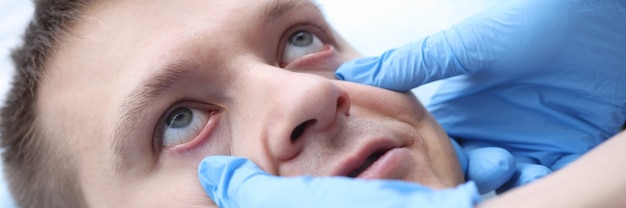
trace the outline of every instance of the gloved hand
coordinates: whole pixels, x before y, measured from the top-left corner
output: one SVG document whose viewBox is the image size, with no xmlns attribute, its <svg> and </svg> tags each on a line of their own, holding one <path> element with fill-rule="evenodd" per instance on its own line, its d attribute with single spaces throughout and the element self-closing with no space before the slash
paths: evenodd
<svg viewBox="0 0 626 208">
<path fill-rule="evenodd" d="M 626 45 L 626 25 L 615 23 L 624 21 L 626 17 L 624 0 L 587 1 L 559 0 L 548 1 L 542 0 L 508 0 L 501 2 L 493 7 L 447 29 L 402 47 L 384 52 L 381 56 L 358 59 L 344 64 L 337 69 L 336 76 L 341 80 L 351 81 L 398 91 L 406 91 L 430 82 L 463 74 L 469 74 L 481 71 L 496 71 L 505 73 L 518 72 L 529 73 L 534 70 L 540 70 L 556 64 L 564 64 L 568 66 L 616 69 L 624 69 L 623 57 Z M 588 41 L 579 48 L 572 48 L 572 43 Z M 575 50 L 580 53 L 564 54 L 571 51 Z M 582 83 L 569 83 L 573 85 Z"/>
<path fill-rule="evenodd" d="M 498 193 L 503 192 L 509 189 L 520 186 L 533 181 L 551 173 L 550 169 L 541 165 L 525 163 L 517 163 L 511 153 L 502 148 L 496 147 L 489 147 L 488 145 L 474 142 L 474 143 L 466 142 L 462 148 L 454 139 L 450 139 L 461 165 L 466 181 L 473 181 L 476 185 L 481 195 L 495 190 Z"/>
<path fill-rule="evenodd" d="M 507 182 L 515 173 L 516 165 L 512 155 L 507 151 L 501 148 L 494 147 L 484 148 L 475 148 L 475 146 L 468 146 L 468 148 L 462 148 L 454 139 L 450 139 L 460 163 L 461 168 L 465 176 L 466 181 L 474 181 L 478 189 L 480 194 L 484 194 L 494 190 Z"/>
<path fill-rule="evenodd" d="M 451 139 L 452 144 L 455 148 L 457 155 L 462 154 L 467 154 L 467 164 L 463 164 L 463 158 L 459 156 L 466 180 L 475 182 L 481 194 L 484 194 L 494 190 L 498 193 L 529 183 L 551 173 L 550 169 L 542 165 L 520 162 L 516 162 L 512 154 L 504 149 L 497 147 L 490 147 L 486 144 L 475 142 L 468 142 L 464 143 L 462 150 L 458 150 L 461 148 L 455 140 Z"/>
<path fill-rule="evenodd" d="M 451 136 L 463 137 L 463 147 L 473 141 L 479 141 L 488 146 L 498 146 L 505 147 L 512 152 L 518 162 L 514 176 L 498 192 L 527 183 L 564 166 L 601 142 L 617 133 L 626 119 L 625 93 L 617 93 L 626 87 L 626 73 L 622 73 L 626 66 L 626 24 L 614 24 L 626 19 L 626 4 L 623 0 L 585 1 L 563 0 L 546 1 L 542 0 L 507 0 L 495 6 L 445 30 L 405 46 L 385 52 L 379 57 L 364 58 L 349 62 L 338 68 L 337 75 L 339 79 L 376 86 L 398 91 L 406 91 L 429 82 L 459 75 L 469 75 L 445 81 L 428 108 Z M 471 166 L 465 177 L 475 180 L 479 187 L 486 181 L 478 178 L 482 174 L 472 174 Z M 482 154 L 466 150 L 468 154 Z"/>
<path fill-rule="evenodd" d="M 238 207 L 252 208 L 259 207 L 362 207 L 451 207 L 459 208 L 472 207 L 481 200 L 476 189 L 472 182 L 451 189 L 441 190 L 432 190 L 414 183 L 389 180 L 373 180 L 369 181 L 342 177 L 325 177 L 313 178 L 309 176 L 291 177 L 279 177 L 270 175 L 260 169 L 248 159 L 225 156 L 209 156 L 202 161 L 199 167 L 199 175 L 202 186 L 214 202 L 221 208 Z"/>
</svg>

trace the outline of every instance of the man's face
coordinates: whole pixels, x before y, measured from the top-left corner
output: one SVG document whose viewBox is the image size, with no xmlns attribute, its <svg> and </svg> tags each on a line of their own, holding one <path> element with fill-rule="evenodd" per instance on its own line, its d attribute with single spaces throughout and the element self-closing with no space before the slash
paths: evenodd
<svg viewBox="0 0 626 208">
<path fill-rule="evenodd" d="M 68 37 L 53 58 L 39 94 L 39 111 L 44 131 L 54 144 L 77 158 L 78 180 L 91 206 L 116 207 L 192 207 L 212 204 L 198 182 L 197 166 L 204 157 L 211 155 L 229 155 L 249 158 L 270 174 L 285 176 L 307 175 L 322 176 L 348 176 L 366 179 L 385 178 L 418 182 L 436 188 L 455 186 L 463 180 L 458 163 L 446 135 L 411 94 L 393 92 L 367 86 L 335 80 L 334 71 L 342 62 L 357 57 L 350 47 L 331 31 L 318 9 L 308 0 L 255 0 L 243 1 L 221 0 L 198 0 L 176 1 L 148 0 L 122 1 L 102 1 L 89 8 L 85 17 Z"/>
</svg>

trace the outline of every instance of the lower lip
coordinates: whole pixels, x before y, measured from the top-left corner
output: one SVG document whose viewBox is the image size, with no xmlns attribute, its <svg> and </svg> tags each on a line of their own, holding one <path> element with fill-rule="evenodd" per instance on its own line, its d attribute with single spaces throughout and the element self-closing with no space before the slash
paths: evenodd
<svg viewBox="0 0 626 208">
<path fill-rule="evenodd" d="M 382 156 L 363 172 L 357 176 L 357 178 L 364 179 L 393 179 L 392 175 L 397 175 L 396 171 L 401 171 L 404 163 L 412 161 L 411 153 L 409 149 L 403 148 L 395 148 L 385 153 L 383 156 Z"/>
</svg>

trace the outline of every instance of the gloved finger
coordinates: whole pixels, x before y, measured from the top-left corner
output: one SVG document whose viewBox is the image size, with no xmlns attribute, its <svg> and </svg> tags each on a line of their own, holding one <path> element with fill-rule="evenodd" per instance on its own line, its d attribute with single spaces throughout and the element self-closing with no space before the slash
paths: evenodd
<svg viewBox="0 0 626 208">
<path fill-rule="evenodd" d="M 420 40 L 395 49 L 389 50 L 378 57 L 372 57 L 362 58 L 346 62 L 337 69 L 336 73 L 337 79 L 374 86 L 401 92 L 408 91 L 421 85 L 441 78 L 459 74 L 451 71 L 450 75 L 440 74 L 435 73 L 445 73 L 449 71 L 430 71 L 423 58 L 418 55 L 424 52 L 421 47 L 425 40 Z"/>
<path fill-rule="evenodd" d="M 366 84 L 374 86 L 379 86 L 380 79 L 374 80 L 378 77 L 383 76 L 381 71 L 382 70 L 380 59 L 377 57 L 366 57 L 364 58 L 360 58 L 343 63 L 336 71 L 336 77 L 340 80 L 351 81 L 363 84 Z"/>
<path fill-rule="evenodd" d="M 516 0 L 502 2 L 445 30 L 401 47 L 387 51 L 377 58 L 366 58 L 348 62 L 338 68 L 336 74 L 339 79 L 375 86 L 397 91 L 407 91 L 424 84 L 434 81 L 458 75 L 473 73 L 484 70 L 491 70 L 508 74 L 513 73 L 528 73 L 532 70 L 538 70 L 552 59 L 559 45 L 565 44 L 564 36 L 568 34 L 568 21 L 573 13 L 562 8 L 568 8 L 569 1 Z M 534 15 L 527 15 L 530 11 Z"/>
<path fill-rule="evenodd" d="M 545 166 L 537 164 L 525 163 L 517 163 L 517 168 L 514 174 L 509 181 L 496 190 L 496 193 L 502 193 L 507 191 L 513 188 L 519 187 L 539 179 L 551 173 L 552 170 Z"/>
<path fill-rule="evenodd" d="M 421 85 L 434 81 L 466 73 L 466 71 L 459 61 L 454 57 L 455 55 L 446 44 L 444 40 L 440 40 L 436 34 L 435 36 L 419 40 L 394 49 L 388 50 L 378 57 L 371 57 L 358 59 L 344 63 L 337 69 L 336 73 L 337 79 L 355 82 L 401 92 L 408 91 Z"/>
<path fill-rule="evenodd" d="M 221 156 L 211 156 L 204 159 L 200 164 L 199 173 L 200 180 L 205 190 L 218 206 L 223 208 L 232 207 L 364 207 L 407 207 L 411 206 L 438 207 L 471 207 L 480 200 L 476 188 L 472 182 L 453 189 L 434 191 L 428 188 L 414 183 L 386 180 L 365 181 L 340 177 L 332 177 L 314 178 L 306 176 L 288 178 L 272 176 L 262 171 L 250 161 L 244 158 Z"/>
<path fill-rule="evenodd" d="M 469 74 L 480 70 L 519 71 L 527 72 L 531 69 L 541 68 L 541 65 L 547 62 L 554 51 L 559 49 L 558 45 L 563 43 L 561 39 L 567 32 L 568 10 L 562 8 L 568 6 L 568 1 L 516 0 L 504 1 L 457 24 L 432 36 L 428 44 L 432 47 L 445 47 L 449 48 L 445 53 L 428 56 L 438 63 L 433 65 L 440 67 L 456 69 Z M 456 64 L 446 64 L 452 58 L 457 60 Z M 554 31 L 554 33 L 548 33 L 544 31 Z M 533 15 L 528 15 L 531 11 Z"/>
<path fill-rule="evenodd" d="M 480 193 L 483 194 L 492 191 L 506 183 L 514 174 L 516 170 L 516 163 L 511 153 L 501 148 L 493 147 L 485 147 L 483 148 L 474 148 L 466 152 L 468 155 L 468 161 L 469 161 L 466 179 L 474 181 L 476 184 Z"/>
</svg>

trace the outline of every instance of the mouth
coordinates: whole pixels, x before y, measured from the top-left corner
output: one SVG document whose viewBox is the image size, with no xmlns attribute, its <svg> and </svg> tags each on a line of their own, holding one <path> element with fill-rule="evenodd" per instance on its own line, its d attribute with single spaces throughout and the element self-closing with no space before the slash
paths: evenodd
<svg viewBox="0 0 626 208">
<path fill-rule="evenodd" d="M 367 157 L 363 164 L 350 172 L 346 177 L 355 178 L 361 174 L 366 170 L 379 159 L 380 159 L 380 157 L 384 155 L 387 151 L 378 151 Z"/>
<path fill-rule="evenodd" d="M 348 157 L 344 160 L 338 163 L 332 175 L 339 176 L 344 176 L 352 178 L 371 179 L 381 179 L 390 177 L 403 159 L 398 157 L 397 150 L 407 150 L 398 143 L 392 140 L 381 139 L 370 142 L 358 149 L 358 151 Z"/>
</svg>

